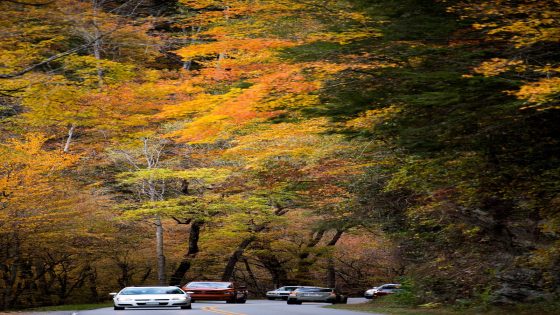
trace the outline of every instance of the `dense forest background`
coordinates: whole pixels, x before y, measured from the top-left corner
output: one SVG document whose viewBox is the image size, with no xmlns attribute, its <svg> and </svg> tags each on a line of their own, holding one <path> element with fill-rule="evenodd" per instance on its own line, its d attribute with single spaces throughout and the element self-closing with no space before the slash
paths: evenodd
<svg viewBox="0 0 560 315">
<path fill-rule="evenodd" d="M 233 280 L 247 284 L 253 297 L 284 284 L 311 284 L 336 287 L 357 294 L 373 285 L 402 280 L 417 302 L 475 303 L 479 301 L 502 304 L 554 299 L 560 288 L 560 1 L 556 0 L 126 0 L 0 0 L 0 310 L 52 304 L 100 301 L 123 286 L 164 283 L 177 284 L 196 279 Z"/>
</svg>

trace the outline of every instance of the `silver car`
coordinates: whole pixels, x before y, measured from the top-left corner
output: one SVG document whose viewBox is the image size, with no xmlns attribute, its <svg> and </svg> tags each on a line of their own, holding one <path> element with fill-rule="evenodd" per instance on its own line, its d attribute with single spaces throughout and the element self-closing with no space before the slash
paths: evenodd
<svg viewBox="0 0 560 315">
<path fill-rule="evenodd" d="M 191 299 L 189 295 L 177 287 L 171 286 L 165 286 L 157 287 L 127 287 L 116 293 L 109 293 L 113 296 L 114 306 L 114 310 L 123 310 L 126 308 L 140 308 L 169 307 L 179 307 L 182 309 L 191 309 Z"/>
<path fill-rule="evenodd" d="M 299 288 L 289 294 L 287 304 L 302 304 L 302 302 L 323 302 L 335 304 L 337 303 L 346 304 L 348 298 L 340 293 L 335 289 L 331 288 L 315 287 L 305 287 L 303 288 Z"/>
<path fill-rule="evenodd" d="M 374 287 L 365 291 L 364 296 L 367 299 L 372 299 L 375 291 L 379 288 L 378 287 Z"/>
<path fill-rule="evenodd" d="M 303 286 L 284 286 L 271 291 L 268 291 L 266 294 L 267 299 L 271 300 L 280 299 L 287 300 L 290 293 L 295 290 L 302 287 Z"/>
</svg>

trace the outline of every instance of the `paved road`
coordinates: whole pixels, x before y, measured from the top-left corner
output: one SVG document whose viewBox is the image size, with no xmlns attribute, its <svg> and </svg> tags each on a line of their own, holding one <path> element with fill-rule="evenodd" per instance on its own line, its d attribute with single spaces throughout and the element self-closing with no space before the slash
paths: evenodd
<svg viewBox="0 0 560 315">
<path fill-rule="evenodd" d="M 245 304 L 227 304 L 224 302 L 199 302 L 193 303 L 193 310 L 182 310 L 178 308 L 168 309 L 127 309 L 123 311 L 115 311 L 111 308 L 107 308 L 85 311 L 48 312 L 34 313 L 28 313 L 25 315 L 209 315 L 213 314 L 230 315 L 351 315 L 368 314 L 372 315 L 372 313 L 364 313 L 351 311 L 322 308 L 327 304 L 321 303 L 305 303 L 302 305 L 289 305 L 284 301 L 250 300 Z M 365 302 L 365 299 L 359 298 L 351 298 L 348 303 L 360 303 Z"/>
</svg>

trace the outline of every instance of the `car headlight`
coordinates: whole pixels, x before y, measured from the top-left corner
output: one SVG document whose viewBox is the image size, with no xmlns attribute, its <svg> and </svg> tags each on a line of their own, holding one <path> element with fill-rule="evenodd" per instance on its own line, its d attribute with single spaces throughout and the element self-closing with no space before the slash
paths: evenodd
<svg viewBox="0 0 560 315">
<path fill-rule="evenodd" d="M 134 299 L 127 297 L 119 297 L 118 296 L 117 301 L 131 301 Z"/>
<path fill-rule="evenodd" d="M 174 297 L 176 298 L 172 298 L 172 300 L 179 301 L 183 301 L 187 300 L 187 297 Z"/>
</svg>

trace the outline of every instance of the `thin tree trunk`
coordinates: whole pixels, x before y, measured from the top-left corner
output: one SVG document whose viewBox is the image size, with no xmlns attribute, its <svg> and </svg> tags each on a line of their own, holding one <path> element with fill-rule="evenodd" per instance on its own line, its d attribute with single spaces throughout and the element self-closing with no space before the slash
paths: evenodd
<svg viewBox="0 0 560 315">
<path fill-rule="evenodd" d="M 250 279 L 253 284 L 253 286 L 258 294 L 261 295 L 265 292 L 259 287 L 258 282 L 254 273 L 249 263 L 248 259 L 244 258 L 243 261 L 248 274 Z"/>
<path fill-rule="evenodd" d="M 165 268 L 164 242 L 163 237 L 163 227 L 160 216 L 158 214 L 155 219 L 156 231 L 156 249 L 157 261 L 158 285 L 166 285 Z"/>
<path fill-rule="evenodd" d="M 101 33 L 97 21 L 98 4 L 96 0 L 94 0 L 93 3 L 94 7 L 93 8 L 93 16 L 94 36 L 95 40 L 92 45 L 94 57 L 97 60 L 96 67 L 98 79 L 98 88 L 102 88 L 104 84 L 104 72 L 103 68 L 101 64 Z"/>
<path fill-rule="evenodd" d="M 73 123 L 70 127 L 68 132 L 68 136 L 63 150 L 64 153 L 68 153 L 70 148 L 70 146 L 75 128 L 77 126 L 74 124 Z"/>
</svg>

